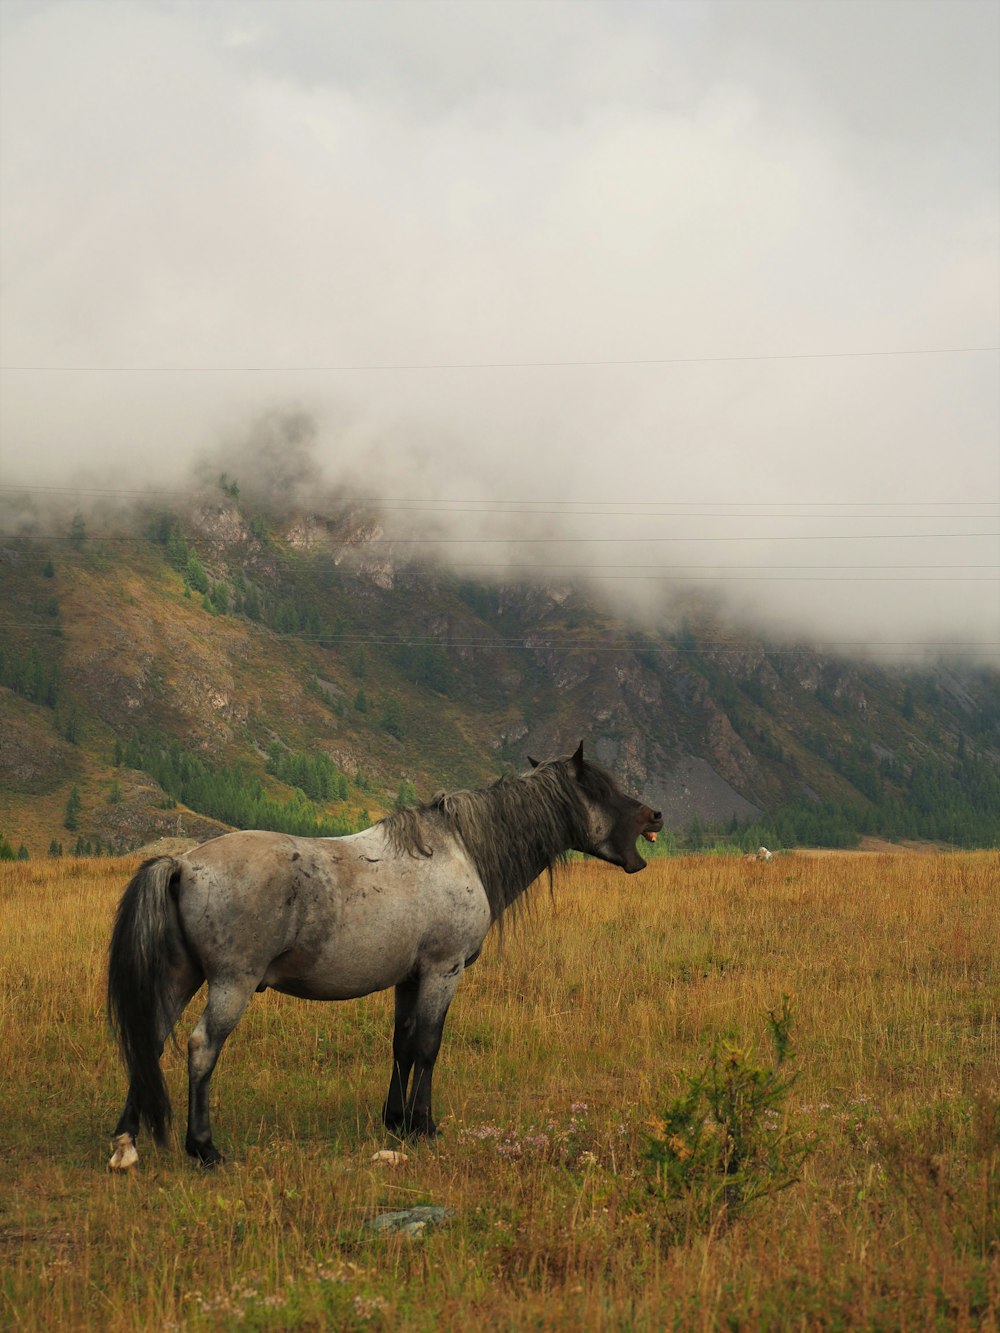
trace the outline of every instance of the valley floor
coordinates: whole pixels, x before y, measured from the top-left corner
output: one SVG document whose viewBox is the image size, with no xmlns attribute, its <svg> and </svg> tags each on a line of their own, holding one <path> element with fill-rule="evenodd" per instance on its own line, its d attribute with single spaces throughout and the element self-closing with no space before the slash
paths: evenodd
<svg viewBox="0 0 1000 1333">
<path fill-rule="evenodd" d="M 0 1046 L 0 1324 L 18 1330 L 436 1330 L 464 1327 L 511 1330 L 991 1329 L 1000 1319 L 1000 957 L 1000 853 L 907 855 L 873 846 L 858 855 L 793 855 L 754 865 L 726 857 L 663 858 L 630 878 L 591 862 L 569 866 L 467 974 L 450 1014 L 435 1086 L 444 1132 L 434 1144 L 411 1146 L 395 1168 L 371 1160 L 379 1149 L 397 1147 L 377 1122 L 390 1062 L 391 995 L 338 1005 L 307 1004 L 271 993 L 257 996 L 223 1053 L 212 1089 L 218 1137 L 230 1164 L 210 1175 L 191 1165 L 177 1141 L 159 1152 L 142 1137 L 138 1171 L 122 1179 L 107 1174 L 108 1143 L 125 1085 L 103 1018 L 104 957 L 115 904 L 138 858 L 0 864 L 0 1008 L 5 1034 Z M 763 1124 L 809 1141 L 798 1183 L 706 1226 L 698 1194 L 674 1199 L 647 1159 L 651 1134 L 721 1040 L 751 1063 L 767 1054 L 767 1016 L 791 996 L 794 1084 Z M 365 1223 L 378 1213 L 423 1203 L 455 1210 L 445 1225 L 418 1238 L 371 1231 Z M 183 1044 L 199 1007 L 196 999 L 164 1061 L 178 1118 L 184 1105 Z"/>
</svg>

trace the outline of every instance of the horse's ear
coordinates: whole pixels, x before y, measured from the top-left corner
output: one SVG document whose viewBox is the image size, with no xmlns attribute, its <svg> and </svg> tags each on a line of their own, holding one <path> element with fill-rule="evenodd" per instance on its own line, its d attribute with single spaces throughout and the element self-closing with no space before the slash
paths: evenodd
<svg viewBox="0 0 1000 1333">
<path fill-rule="evenodd" d="M 539 761 L 533 758 L 529 754 L 528 761 L 530 765 L 533 769 L 539 767 Z"/>
<path fill-rule="evenodd" d="M 576 751 L 571 757 L 571 762 L 575 776 L 579 778 L 582 772 L 584 764 L 583 749 L 583 743 L 582 739 Z"/>
</svg>

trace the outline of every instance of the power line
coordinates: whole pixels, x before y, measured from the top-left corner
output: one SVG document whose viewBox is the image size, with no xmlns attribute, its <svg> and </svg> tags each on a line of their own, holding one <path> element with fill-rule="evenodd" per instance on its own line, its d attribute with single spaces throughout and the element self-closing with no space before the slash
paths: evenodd
<svg viewBox="0 0 1000 1333">
<path fill-rule="evenodd" d="M 1000 578 L 969 575 L 965 576 L 946 576 L 933 574 L 924 576 L 848 575 L 823 574 L 815 575 L 705 575 L 681 573 L 611 574 L 595 571 L 595 576 L 606 582 L 621 582 L 630 581 L 667 584 L 707 583 L 712 584 L 737 583 L 825 583 L 879 585 L 890 583 L 924 585 L 933 583 L 1000 585 Z"/>
<path fill-rule="evenodd" d="M 182 365 L 118 365 L 114 366 L 33 364 L 0 366 L 0 371 L 27 373 L 118 373 L 192 374 L 403 372 L 663 366 L 670 365 L 757 363 L 827 360 L 904 358 L 952 355 L 975 355 L 1000 351 L 998 346 L 905 349 L 674 357 L 422 362 L 372 362 L 299 365 L 226 365 L 204 366 Z"/>
<path fill-rule="evenodd" d="M 820 541 L 891 540 L 1000 537 L 1000 532 L 952 533 L 813 534 L 790 536 L 759 535 L 721 536 L 663 536 L 631 537 L 567 536 L 472 538 L 444 537 L 434 538 L 393 536 L 365 540 L 364 547 L 395 545 L 477 545 L 592 544 L 651 544 L 655 543 L 779 541 L 783 542 Z"/>
<path fill-rule="evenodd" d="M 959 564 L 829 565 L 788 565 L 780 564 L 758 565 L 723 565 L 719 564 L 683 565 L 630 564 L 616 563 L 593 565 L 574 563 L 529 563 L 503 564 L 491 562 L 459 562 L 453 567 L 459 569 L 498 569 L 506 571 L 537 570 L 546 571 L 556 570 L 601 571 L 621 569 L 633 569 L 654 570 L 664 574 L 668 571 L 681 574 L 694 570 L 712 570 L 717 572 L 724 570 L 811 570 L 820 571 L 836 569 L 865 571 L 884 570 L 957 570 L 961 569 L 988 570 L 1000 569 L 1000 564 Z"/>
<path fill-rule="evenodd" d="M 560 571 L 607 574 L 615 570 L 636 570 L 653 571 L 666 577 L 686 575 L 691 572 L 711 571 L 720 578 L 726 571 L 827 571 L 838 570 L 864 572 L 883 571 L 1000 570 L 1000 564 L 967 562 L 945 564 L 933 562 L 879 564 L 760 564 L 711 562 L 698 564 L 668 564 L 645 562 L 609 562 L 593 563 L 550 561 L 469 561 L 460 559 L 449 562 L 443 571 L 490 570 L 506 574 L 527 571 Z M 68 534 L 0 534 L 0 543 L 13 541 L 23 543 L 80 540 Z M 160 546 L 159 542 L 137 535 L 97 534 L 87 536 L 86 541 L 95 543 L 116 542 Z M 286 565 L 295 564 L 295 554 L 270 548 L 267 559 Z M 438 565 L 409 565 L 400 572 L 411 573 L 442 572 Z M 337 571 L 357 575 L 356 566 L 346 565 Z M 351 551 L 363 553 L 363 546 L 350 546 Z M 931 534 L 897 534 L 902 540 L 909 536 Z M 970 534 L 950 534 L 961 537 Z"/>
<path fill-rule="evenodd" d="M 562 509 L 494 506 L 490 507 L 411 505 L 384 502 L 379 506 L 380 512 L 425 514 L 530 515 L 546 516 L 557 515 L 564 518 L 585 516 L 643 518 L 740 518 L 794 520 L 848 519 L 852 520 L 889 519 L 920 519 L 931 520 L 957 519 L 968 521 L 994 517 L 994 515 L 978 513 L 960 514 L 934 512 L 928 513 L 815 513 L 775 512 L 762 509 L 757 512 L 714 510 L 616 509 L 609 505 L 589 508 Z M 1000 502 L 968 502 L 984 509 L 1000 508 Z"/>
<path fill-rule="evenodd" d="M 281 634 L 277 637 L 313 642 L 334 642 L 348 646 L 363 645 L 454 648 L 491 650 L 496 647 L 520 647 L 530 649 L 578 651 L 679 651 L 676 644 L 652 641 L 639 643 L 628 639 L 613 640 L 605 639 L 568 642 L 563 638 L 537 638 L 531 635 L 505 638 L 442 640 L 430 637 L 418 639 L 384 636 L 344 636 L 340 638 L 327 634 Z M 920 640 L 876 641 L 869 640 L 839 641 L 825 640 L 821 642 L 779 650 L 785 653 L 799 653 L 818 649 L 842 648 L 903 647 L 926 648 L 1000 647 L 1000 641 L 969 640 L 924 641 Z M 696 641 L 695 647 L 745 654 L 748 646 L 736 646 L 724 641 Z M 764 649 L 765 655 L 773 650 Z"/>
<path fill-rule="evenodd" d="M 985 532 L 822 534 L 790 535 L 758 534 L 719 536 L 693 535 L 606 537 L 599 536 L 487 537 L 415 537 L 398 535 L 367 539 L 357 544 L 346 538 L 334 541 L 333 545 L 358 550 L 383 546 L 494 545 L 587 544 L 637 544 L 735 542 L 805 542 L 889 540 L 894 541 L 999 538 L 1000 532 Z M 81 540 L 70 534 L 19 533 L 0 535 L 0 542 L 73 542 Z M 146 543 L 150 539 L 139 536 L 116 534 L 86 534 L 86 542 L 121 542 Z"/>
<path fill-rule="evenodd" d="M 415 512 L 462 512 L 466 509 L 477 513 L 496 508 L 498 512 L 579 512 L 581 507 L 604 514 L 612 505 L 627 509 L 627 517 L 647 509 L 655 517 L 665 505 L 678 510 L 715 504 L 725 508 L 743 511 L 765 505 L 772 509 L 786 508 L 848 508 L 869 509 L 953 507 L 1000 508 L 1000 500 L 842 500 L 747 501 L 714 499 L 708 500 L 629 500 L 624 498 L 609 500 L 522 499 L 493 497 L 486 499 L 466 498 L 450 500 L 407 497 L 347 496 L 340 503 L 341 508 L 348 510 L 364 506 L 381 507 L 392 505 Z M 208 488 L 171 489 L 167 488 L 114 488 L 91 486 L 64 486 L 0 483 L 0 492 L 113 496 L 147 498 L 155 496 L 170 496 L 193 499 L 206 498 L 206 490 L 214 491 L 214 483 Z M 849 517 L 849 515 L 825 515 L 829 517 Z M 934 513 L 927 517 L 945 517 Z M 891 517 L 912 517 L 906 514 Z"/>
<path fill-rule="evenodd" d="M 932 575 L 918 577 L 834 575 L 694 575 L 685 573 L 667 574 L 661 572 L 644 574 L 601 574 L 603 578 L 616 581 L 703 582 L 768 582 L 772 583 L 795 582 L 844 582 L 867 583 L 903 582 L 910 583 L 946 582 L 957 583 L 1000 583 L 997 578 L 971 576 L 951 577 Z M 999 568 L 996 566 L 985 566 L 982 568 Z M 600 573 L 600 567 L 594 572 Z"/>
<path fill-rule="evenodd" d="M 283 633 L 246 618 L 228 616 L 223 619 L 270 634 L 281 640 L 342 647 L 431 648 L 494 651 L 501 648 L 553 652 L 650 652 L 677 653 L 691 649 L 716 653 L 745 655 L 749 645 L 734 645 L 728 640 L 696 640 L 682 644 L 661 640 L 637 641 L 636 637 L 576 641 L 531 635 L 441 639 L 427 636 L 411 637 L 374 634 L 366 635 L 346 635 L 300 632 Z M 769 646 L 762 649 L 764 656 L 797 656 L 802 654 L 845 649 L 911 649 L 915 651 L 999 648 L 1000 640 L 832 640 L 825 639 L 781 648 Z M 50 634 L 29 637 L 51 638 Z"/>
<path fill-rule="evenodd" d="M 927 572 L 912 578 L 896 578 L 895 571 L 1000 571 L 999 564 L 956 563 L 952 564 L 921 563 L 917 564 L 795 565 L 774 564 L 758 565 L 685 564 L 677 565 L 609 563 L 521 562 L 516 563 L 459 561 L 447 567 L 446 573 L 473 570 L 493 571 L 504 575 L 531 572 L 550 573 L 554 571 L 592 575 L 608 580 L 647 579 L 720 582 L 735 581 L 784 582 L 790 581 L 897 582 L 993 582 L 997 580 L 977 574 L 953 578 Z M 401 573 L 427 573 L 428 566 L 408 566 Z M 289 559 L 282 553 L 272 553 L 272 557 L 287 566 Z M 753 570 L 782 571 L 778 574 L 749 574 Z M 894 571 L 893 576 L 874 577 L 878 571 Z M 358 571 L 352 566 L 342 571 L 357 577 Z M 112 538 L 117 541 L 142 540 L 126 538 Z M 613 571 L 647 571 L 640 574 Z M 852 571 L 834 575 L 833 570 Z"/>
</svg>

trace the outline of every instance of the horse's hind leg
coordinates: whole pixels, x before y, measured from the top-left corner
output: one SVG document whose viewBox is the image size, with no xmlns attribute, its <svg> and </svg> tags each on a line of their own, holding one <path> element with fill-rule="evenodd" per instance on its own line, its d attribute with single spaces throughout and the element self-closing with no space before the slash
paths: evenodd
<svg viewBox="0 0 1000 1333">
<path fill-rule="evenodd" d="M 220 978 L 210 983 L 206 1007 L 188 1042 L 189 1101 L 188 1127 L 185 1143 L 186 1151 L 208 1167 L 218 1165 L 224 1159 L 212 1142 L 209 1112 L 209 1083 L 224 1042 L 238 1022 L 257 986 L 260 978 Z"/>
<path fill-rule="evenodd" d="M 139 1160 L 135 1145 L 140 1129 L 140 1098 L 134 1082 L 130 1081 L 125 1103 L 113 1135 L 113 1154 L 108 1167 L 113 1171 L 126 1171 Z M 203 978 L 192 965 L 178 967 L 170 977 L 168 1012 L 162 1016 L 158 1026 L 157 1059 L 161 1057 L 166 1042 L 185 1007 L 201 985 Z M 166 1135 L 160 1137 L 161 1144 Z"/>
</svg>

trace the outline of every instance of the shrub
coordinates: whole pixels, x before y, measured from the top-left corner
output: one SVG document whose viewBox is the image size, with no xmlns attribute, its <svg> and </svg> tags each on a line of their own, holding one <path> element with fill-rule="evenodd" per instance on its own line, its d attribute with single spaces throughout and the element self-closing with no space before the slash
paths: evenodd
<svg viewBox="0 0 1000 1333">
<path fill-rule="evenodd" d="M 662 1117 L 652 1121 L 646 1156 L 654 1169 L 653 1189 L 664 1205 L 670 1239 L 682 1239 L 689 1230 L 712 1231 L 726 1226 L 752 1204 L 797 1183 L 802 1165 L 815 1146 L 812 1139 L 787 1125 L 786 1098 L 798 1075 L 783 1068 L 792 1057 L 790 1042 L 791 1014 L 788 997 L 783 995 L 780 1013 L 769 1012 L 768 1023 L 774 1055 L 767 1065 L 759 1062 L 751 1045 L 741 1046 L 717 1038 L 705 1066 L 687 1077 L 687 1091 L 669 1102 Z"/>
</svg>

